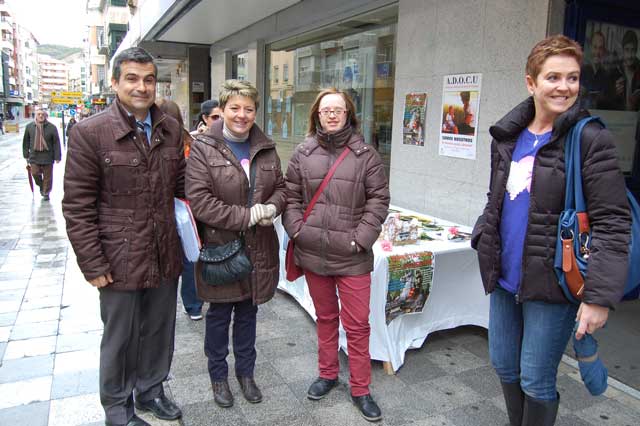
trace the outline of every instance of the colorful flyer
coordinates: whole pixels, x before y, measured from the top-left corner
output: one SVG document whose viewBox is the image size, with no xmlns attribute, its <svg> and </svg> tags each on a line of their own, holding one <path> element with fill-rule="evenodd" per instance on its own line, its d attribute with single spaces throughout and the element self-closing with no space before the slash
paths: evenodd
<svg viewBox="0 0 640 426">
<path fill-rule="evenodd" d="M 408 145 L 424 146 L 424 138 L 425 132 L 424 125 L 426 117 L 427 101 L 427 93 L 407 93 L 405 100 L 405 104 L 403 124 L 403 144 Z"/>
<path fill-rule="evenodd" d="M 387 300 L 385 308 L 386 322 L 387 324 L 400 315 L 421 312 L 429 296 L 433 279 L 434 263 L 433 253 L 428 251 L 389 256 L 389 274 L 387 294 Z"/>
<path fill-rule="evenodd" d="M 476 159 L 477 128 L 481 87 L 481 74 L 466 74 L 448 75 L 444 77 L 441 125 L 440 130 L 439 155 L 470 159 Z"/>
</svg>

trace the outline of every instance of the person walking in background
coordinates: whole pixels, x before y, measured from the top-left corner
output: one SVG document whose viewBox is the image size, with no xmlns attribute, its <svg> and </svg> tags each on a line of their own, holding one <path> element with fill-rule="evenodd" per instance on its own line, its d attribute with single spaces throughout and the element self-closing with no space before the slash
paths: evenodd
<svg viewBox="0 0 640 426">
<path fill-rule="evenodd" d="M 53 166 L 54 162 L 59 163 L 61 159 L 61 149 L 58 131 L 55 125 L 49 122 L 47 112 L 40 107 L 36 108 L 36 116 L 35 120 L 26 126 L 23 138 L 23 157 L 27 160 L 28 166 L 35 182 L 40 189 L 40 193 L 44 201 L 50 200 L 50 193 L 52 189 L 53 175 Z"/>
<path fill-rule="evenodd" d="M 174 197 L 184 198 L 184 177 L 185 165 L 182 129 L 176 120 L 164 113 L 154 105 L 157 79 L 157 69 L 152 56 L 142 48 L 134 47 L 125 50 L 114 58 L 111 84 L 118 96 L 105 112 L 80 121 L 71 132 L 64 179 L 65 194 L 62 205 L 68 236 L 77 257 L 78 265 L 86 280 L 99 290 L 101 318 L 105 326 L 101 342 L 99 391 L 107 425 L 147 426 L 147 422 L 136 416 L 134 409 L 152 412 L 158 419 L 175 420 L 182 416 L 180 408 L 164 394 L 163 384 L 169 373 L 173 355 L 176 312 L 177 283 L 182 267 L 181 246 L 175 222 Z"/>
<path fill-rule="evenodd" d="M 218 100 L 206 100 L 201 105 L 201 109 L 198 121 L 194 129 L 191 133 L 194 136 L 200 134 L 205 133 L 207 130 L 213 123 L 221 118 L 221 114 L 222 112 Z"/>
<path fill-rule="evenodd" d="M 192 211 L 200 229 L 204 247 L 218 247 L 239 240 L 253 267 L 246 278 L 231 283 L 211 282 L 203 274 L 203 258 L 196 265 L 196 282 L 198 295 L 210 304 L 206 316 L 205 351 L 215 402 L 222 407 L 230 407 L 235 402 L 228 383 L 228 367 L 226 359 L 229 352 L 229 328 L 233 312 L 233 346 L 236 376 L 245 399 L 251 403 L 262 402 L 262 394 L 254 379 L 256 356 L 256 316 L 259 305 L 273 298 L 279 279 L 279 261 L 278 238 L 272 223 L 275 216 L 281 213 L 285 206 L 285 186 L 275 143 L 267 137 L 255 123 L 258 105 L 258 90 L 247 81 L 226 80 L 219 95 L 223 120 L 217 120 L 202 134 L 196 137 L 187 166 L 186 183 L 187 195 Z"/>
<path fill-rule="evenodd" d="M 336 89 L 327 89 L 320 93 L 311 107 L 307 137 L 296 149 L 289 163 L 286 176 L 287 188 L 287 208 L 283 217 L 283 224 L 287 233 L 295 242 L 295 263 L 303 269 L 317 317 L 319 377 L 309 387 L 307 397 L 313 400 L 323 399 L 337 383 L 339 369 L 338 346 L 338 328 L 341 319 L 347 336 L 352 401 L 366 420 L 375 421 L 382 419 L 381 411 L 370 394 L 371 370 L 369 348 L 369 310 L 373 254 L 372 247 L 378 237 L 387 214 L 390 200 L 388 182 L 381 159 L 377 152 L 365 143 L 361 133 L 353 102 L 347 94 Z M 347 153 L 305 223 L 303 219 L 306 209 L 331 166 L 346 149 Z"/>
<path fill-rule="evenodd" d="M 2 113 L 0 113 L 0 133 L 1 131 L 3 135 L 5 134 L 4 127 L 4 114 Z"/>
<path fill-rule="evenodd" d="M 611 133 L 594 122 L 586 126 L 581 137 L 583 187 L 592 231 L 591 249 L 582 302 L 579 307 L 569 302 L 559 285 L 554 266 L 554 250 L 557 238 L 557 222 L 565 202 L 564 143 L 570 129 L 581 119 L 590 115 L 577 101 L 583 52 L 579 44 L 563 35 L 555 35 L 538 42 L 530 52 L 526 66 L 526 85 L 531 96 L 517 106 L 489 129 L 493 139 L 491 147 L 491 177 L 487 203 L 473 230 L 472 247 L 477 250 L 481 275 L 485 290 L 490 296 L 489 339 L 490 359 L 501 381 L 510 424 L 550 426 L 555 423 L 559 402 L 556 381 L 558 365 L 577 321 L 576 339 L 581 339 L 587 333 L 591 334 L 604 325 L 610 308 L 620 300 L 625 286 L 630 228 L 630 215 L 622 173 L 618 167 L 616 145 Z"/>
<path fill-rule="evenodd" d="M 183 268 L 181 276 L 181 282 L 180 291 L 185 313 L 194 321 L 202 320 L 202 310 L 203 302 L 198 297 L 196 293 L 194 272 L 195 264 L 191 262 L 183 254 Z M 178 105 L 174 101 L 167 99 L 161 99 L 156 103 L 161 111 L 177 120 L 182 130 L 182 138 L 184 146 L 184 154 L 186 159 L 188 159 L 193 138 L 185 128 L 181 112 Z"/>
<path fill-rule="evenodd" d="M 69 138 L 71 129 L 77 124 L 76 118 L 72 116 L 69 121 L 66 128 L 66 134 L 67 138 Z"/>
</svg>

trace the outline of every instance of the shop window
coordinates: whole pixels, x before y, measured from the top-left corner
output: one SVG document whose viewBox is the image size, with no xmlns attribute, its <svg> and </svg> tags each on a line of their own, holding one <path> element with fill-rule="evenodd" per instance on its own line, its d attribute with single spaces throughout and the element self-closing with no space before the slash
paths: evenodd
<svg viewBox="0 0 640 426">
<path fill-rule="evenodd" d="M 346 34 L 343 27 L 336 27 L 336 35 L 327 37 L 325 32 L 323 41 L 311 34 L 306 39 L 315 41 L 310 43 L 298 42 L 306 36 L 274 43 L 267 50 L 267 70 L 274 75 L 267 79 L 264 126 L 267 134 L 275 140 L 284 169 L 297 144 L 304 140 L 308 124 L 309 110 L 318 93 L 325 88 L 335 87 L 348 93 L 354 101 L 361 131 L 367 143 L 373 145 L 381 155 L 388 174 L 390 161 L 394 82 L 395 45 L 397 14 L 383 19 L 371 20 L 374 24 L 368 25 L 366 29 Z M 282 82 L 278 81 L 278 72 L 283 69 Z M 289 64 L 293 64 L 292 75 L 289 75 Z"/>
<path fill-rule="evenodd" d="M 245 52 L 232 56 L 232 78 L 239 80 L 247 80 L 248 76 L 248 54 L 249 53 Z"/>
</svg>

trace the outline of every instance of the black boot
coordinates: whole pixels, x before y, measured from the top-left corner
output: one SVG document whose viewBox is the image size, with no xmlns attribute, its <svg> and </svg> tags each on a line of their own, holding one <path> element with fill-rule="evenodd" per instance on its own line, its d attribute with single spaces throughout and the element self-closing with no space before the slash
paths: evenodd
<svg viewBox="0 0 640 426">
<path fill-rule="evenodd" d="M 504 397 L 505 401 L 510 424 L 512 426 L 521 426 L 523 414 L 524 395 L 519 382 L 513 383 L 507 383 L 501 382 Z"/>
<path fill-rule="evenodd" d="M 253 403 L 257 403 L 261 402 L 263 398 L 262 394 L 260 390 L 255 382 L 253 377 L 249 377 L 237 376 L 238 381 L 240 385 L 243 395 L 248 402 Z"/>
<path fill-rule="evenodd" d="M 319 376 L 310 386 L 308 390 L 307 395 L 308 399 L 315 400 L 319 400 L 325 397 L 338 383 L 338 379 L 326 379 Z"/>
<path fill-rule="evenodd" d="M 212 388 L 214 396 L 214 402 L 219 406 L 223 408 L 227 408 L 233 406 L 234 402 L 234 398 L 230 390 L 229 385 L 227 380 L 222 381 L 212 381 Z"/>
<path fill-rule="evenodd" d="M 552 401 L 538 400 L 526 395 L 524 404 L 522 426 L 553 426 L 555 423 L 560 399 L 558 394 L 557 399 Z"/>
<path fill-rule="evenodd" d="M 360 413 L 367 421 L 374 422 L 381 420 L 382 418 L 381 410 L 373 399 L 370 394 L 357 397 L 352 396 L 352 401 L 358 409 Z"/>
</svg>

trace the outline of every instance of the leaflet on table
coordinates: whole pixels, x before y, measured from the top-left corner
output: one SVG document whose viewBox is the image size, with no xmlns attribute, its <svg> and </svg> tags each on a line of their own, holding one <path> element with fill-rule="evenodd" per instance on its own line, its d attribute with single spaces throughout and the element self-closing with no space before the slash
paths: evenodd
<svg viewBox="0 0 640 426">
<path fill-rule="evenodd" d="M 421 312 L 429 295 L 433 279 L 434 263 L 433 253 L 429 251 L 418 252 L 400 255 L 393 255 L 388 257 L 388 284 L 385 314 L 387 324 L 400 315 Z"/>
</svg>

